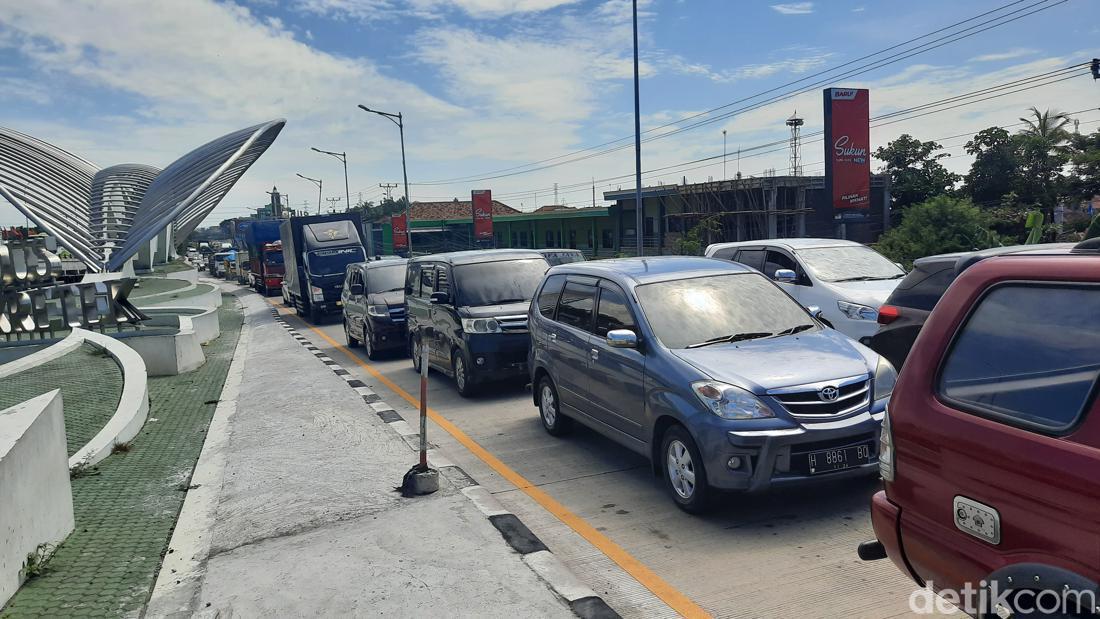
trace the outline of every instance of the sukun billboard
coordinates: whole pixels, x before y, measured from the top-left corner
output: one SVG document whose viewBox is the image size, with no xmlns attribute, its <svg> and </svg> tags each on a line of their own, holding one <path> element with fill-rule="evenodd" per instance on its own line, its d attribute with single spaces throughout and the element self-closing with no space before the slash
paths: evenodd
<svg viewBox="0 0 1100 619">
<path fill-rule="evenodd" d="M 833 210 L 842 216 L 866 213 L 870 206 L 870 176 L 869 93 L 868 89 L 836 88 L 826 88 L 824 94 L 826 189 L 831 198 Z"/>
<path fill-rule="evenodd" d="M 407 250 L 409 245 L 408 242 L 408 230 L 405 214 L 391 215 L 391 224 L 394 250 Z"/>
<path fill-rule="evenodd" d="M 492 241 L 493 237 L 493 227 L 492 198 L 490 190 L 472 190 L 471 194 L 472 202 L 472 215 L 474 239 L 479 243 L 486 243 Z"/>
</svg>

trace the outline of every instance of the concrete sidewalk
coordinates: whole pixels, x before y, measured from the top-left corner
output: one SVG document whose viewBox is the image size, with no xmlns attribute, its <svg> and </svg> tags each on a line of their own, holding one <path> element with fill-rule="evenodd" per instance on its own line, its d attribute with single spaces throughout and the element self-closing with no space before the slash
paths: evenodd
<svg viewBox="0 0 1100 619">
<path fill-rule="evenodd" d="M 247 291 L 241 294 L 247 321 L 185 505 L 147 611 L 148 616 L 271 616 L 395 615 L 400 616 L 573 616 L 569 606 L 512 549 L 482 511 L 446 478 L 440 475 L 440 491 L 430 496 L 404 500 L 394 489 L 417 456 L 346 383 L 294 340 L 273 318 L 268 303 Z"/>
</svg>

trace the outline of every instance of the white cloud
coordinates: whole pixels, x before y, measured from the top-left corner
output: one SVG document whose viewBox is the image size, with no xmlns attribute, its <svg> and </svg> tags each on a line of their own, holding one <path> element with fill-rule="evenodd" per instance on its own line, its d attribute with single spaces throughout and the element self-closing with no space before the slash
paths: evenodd
<svg viewBox="0 0 1100 619">
<path fill-rule="evenodd" d="M 351 19 L 367 22 L 394 18 L 401 16 L 412 16 L 431 19 L 439 19 L 449 10 L 458 10 L 474 18 L 485 19 L 542 12 L 579 2 L 578 0 L 370 0 L 296 0 L 296 7 L 301 11 L 339 19 Z"/>
<path fill-rule="evenodd" d="M 787 15 L 802 14 L 809 14 L 814 12 L 814 2 L 797 2 L 795 3 L 788 3 L 771 5 L 772 9 L 781 14 Z"/>
<path fill-rule="evenodd" d="M 1015 48 L 1002 52 L 992 53 L 976 56 L 969 59 L 969 62 L 990 62 L 1007 60 L 1019 58 L 1036 54 L 1037 50 L 1025 48 Z"/>
<path fill-rule="evenodd" d="M 785 57 L 767 62 L 745 65 L 731 69 L 714 69 L 710 65 L 690 62 L 679 56 L 658 54 L 657 63 L 661 68 L 688 75 L 697 75 L 718 83 L 730 83 L 742 80 L 764 78 L 780 73 L 795 75 L 804 73 L 822 67 L 835 53 L 815 48 L 792 47 L 779 50 L 774 55 L 781 55 Z"/>
</svg>

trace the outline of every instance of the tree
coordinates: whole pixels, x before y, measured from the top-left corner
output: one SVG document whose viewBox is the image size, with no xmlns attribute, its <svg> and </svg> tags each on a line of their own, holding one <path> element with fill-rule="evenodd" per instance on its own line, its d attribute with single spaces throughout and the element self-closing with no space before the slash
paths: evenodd
<svg viewBox="0 0 1100 619">
<path fill-rule="evenodd" d="M 1070 121 L 1069 117 L 1061 112 L 1049 110 L 1042 112 L 1033 106 L 1028 109 L 1031 113 L 1031 117 L 1021 117 L 1020 120 L 1027 125 L 1021 132 L 1022 134 L 1040 138 L 1055 146 L 1063 144 L 1067 141 L 1069 134 L 1065 128 Z"/>
<path fill-rule="evenodd" d="M 906 209 L 900 225 L 888 231 L 881 237 L 877 247 L 879 251 L 893 260 L 909 265 L 917 258 L 930 255 L 962 251 L 969 251 L 1003 245 L 1003 239 L 990 229 L 990 220 L 988 215 L 973 205 L 969 200 L 940 195 Z"/>
<path fill-rule="evenodd" d="M 938 161 L 951 155 L 938 152 L 943 148 L 936 142 L 922 142 L 907 134 L 902 134 L 899 138 L 876 150 L 874 156 L 885 164 L 881 170 L 891 175 L 891 192 L 894 207 L 902 208 L 925 201 L 932 197 L 950 193 L 960 177 L 949 171 Z"/>
<path fill-rule="evenodd" d="M 999 127 L 990 127 L 979 132 L 965 145 L 966 152 L 975 157 L 970 169 L 964 178 L 965 182 L 964 191 L 976 203 L 982 205 L 996 203 L 1015 189 L 1019 163 L 1016 152 L 1016 145 L 1008 131 Z"/>
<path fill-rule="evenodd" d="M 677 253 L 681 255 L 701 255 L 704 248 L 704 238 L 708 238 L 720 229 L 719 219 L 721 215 L 715 214 L 701 220 L 679 239 L 676 242 Z"/>
<path fill-rule="evenodd" d="M 1069 150 L 1071 173 L 1067 181 L 1067 189 L 1069 194 L 1079 199 L 1088 200 L 1100 193 L 1100 130 L 1091 134 L 1071 136 Z"/>
</svg>

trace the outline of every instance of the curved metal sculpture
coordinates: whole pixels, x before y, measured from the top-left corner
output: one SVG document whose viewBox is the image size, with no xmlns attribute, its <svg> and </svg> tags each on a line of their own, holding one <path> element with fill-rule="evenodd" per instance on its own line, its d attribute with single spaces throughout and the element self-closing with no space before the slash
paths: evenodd
<svg viewBox="0 0 1100 619">
<path fill-rule="evenodd" d="M 141 164 L 124 164 L 102 169 L 75 155 L 20 132 L 0 127 L 0 194 L 95 272 L 119 269 L 147 243 L 170 226 L 182 243 L 277 137 L 286 120 L 278 119 L 233 132 L 194 149 L 162 170 Z"/>
</svg>

